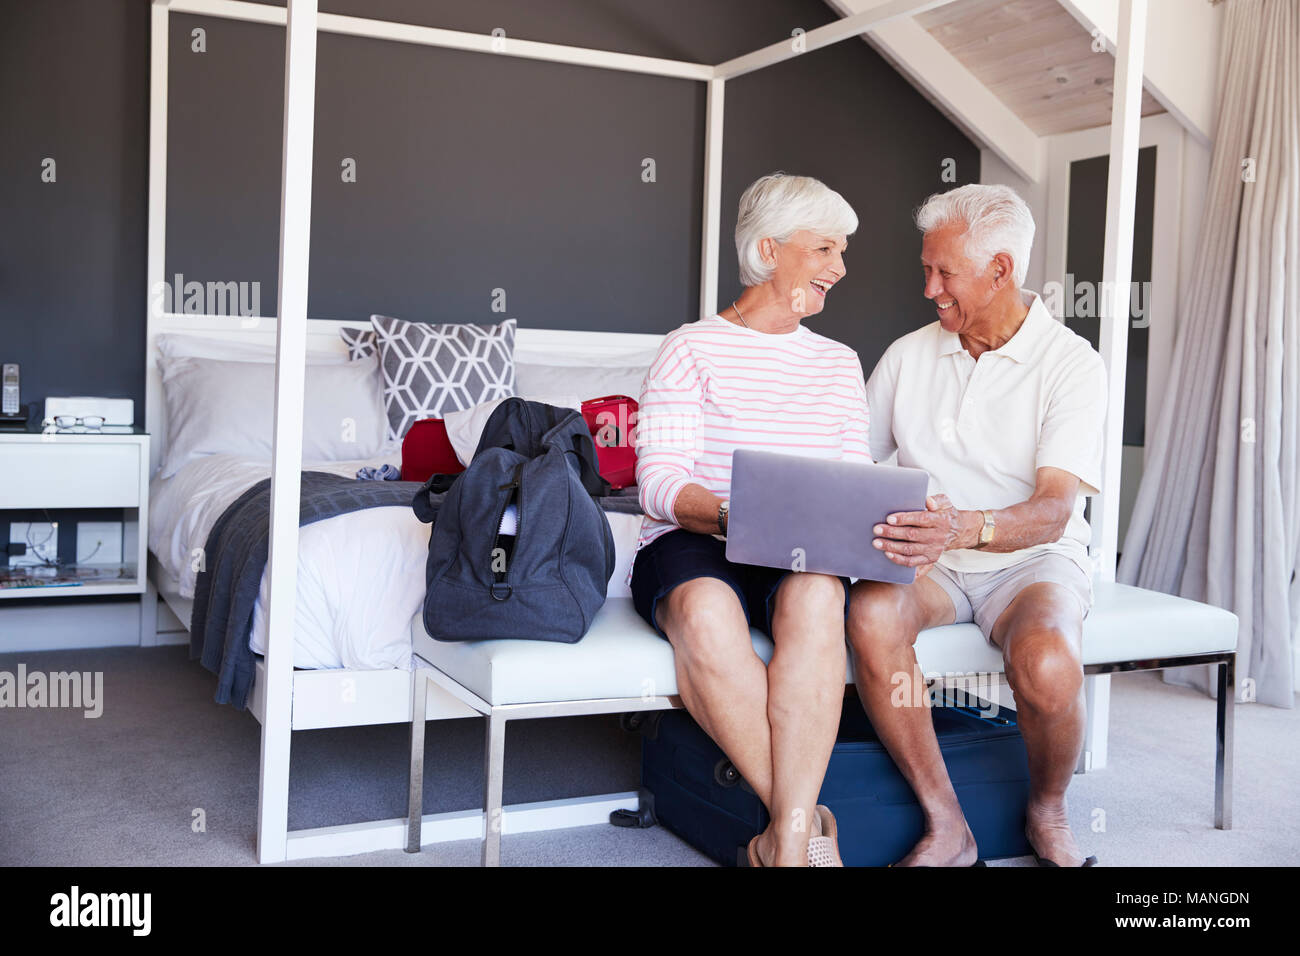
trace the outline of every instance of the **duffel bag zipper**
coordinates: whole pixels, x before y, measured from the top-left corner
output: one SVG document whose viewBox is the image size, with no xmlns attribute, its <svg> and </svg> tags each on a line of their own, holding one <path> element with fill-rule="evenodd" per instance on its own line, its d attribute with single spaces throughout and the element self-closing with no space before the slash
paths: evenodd
<svg viewBox="0 0 1300 956">
<path fill-rule="evenodd" d="M 520 499 L 522 464 L 517 465 L 512 480 L 505 484 L 498 486 L 499 490 L 508 491 L 501 505 L 496 522 L 492 549 L 489 556 L 491 561 L 495 562 L 496 556 L 500 551 L 501 526 L 505 513 L 513 499 Z M 509 579 L 511 561 L 507 561 L 505 571 L 496 571 L 494 567 L 491 572 L 492 582 L 489 587 L 489 594 L 494 600 L 503 601 L 510 597 L 512 590 Z M 520 525 L 519 515 L 522 511 L 521 498 L 517 503 L 517 511 L 515 539 L 515 549 L 518 549 Z"/>
</svg>

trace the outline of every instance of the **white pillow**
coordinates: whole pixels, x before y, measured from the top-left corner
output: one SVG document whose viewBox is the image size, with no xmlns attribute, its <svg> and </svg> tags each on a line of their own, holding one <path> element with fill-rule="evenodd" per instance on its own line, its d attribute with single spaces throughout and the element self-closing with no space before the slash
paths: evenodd
<svg viewBox="0 0 1300 956">
<path fill-rule="evenodd" d="M 165 365 L 169 359 L 185 357 L 206 358 L 230 361 L 263 362 L 275 362 L 275 343 L 263 343 L 227 338 L 218 338 L 180 333 L 159 333 L 155 340 L 159 355 L 158 366 L 166 372 Z M 307 354 L 307 364 L 330 365 L 346 364 L 350 359 L 346 351 L 309 350 Z"/>
<path fill-rule="evenodd" d="M 620 394 L 639 400 L 642 385 L 650 364 L 618 367 L 573 364 L 555 365 L 537 364 L 516 360 L 515 381 L 516 394 L 530 400 L 545 401 L 549 404 L 562 404 L 553 400 L 554 396 L 577 395 L 580 401 Z"/>
<path fill-rule="evenodd" d="M 163 380 L 167 441 L 161 475 L 168 478 L 193 458 L 222 453 L 269 459 L 272 446 L 275 366 L 271 363 L 187 357 L 166 360 Z M 347 461 L 372 457 L 382 448 L 386 425 L 378 360 L 374 358 L 340 365 L 309 365 L 306 369 L 302 459 L 310 461 Z"/>
<path fill-rule="evenodd" d="M 567 391 L 560 386 L 554 391 L 541 391 L 535 390 L 527 396 L 519 396 L 531 401 L 540 402 L 562 408 L 570 408 L 580 410 L 583 399 L 579 393 Z"/>
<path fill-rule="evenodd" d="M 492 414 L 506 398 L 497 398 L 467 409 L 450 412 L 445 416 L 444 423 L 448 438 L 458 459 L 462 465 L 468 467 L 478 446 L 483 430 Z"/>
<path fill-rule="evenodd" d="M 594 368 L 616 367 L 621 368 L 637 367 L 648 368 L 657 356 L 658 349 L 627 349 L 602 353 L 574 351 L 559 352 L 553 349 L 544 350 L 535 346 L 531 347 L 521 345 L 516 348 L 515 361 L 537 366 L 546 366 Z"/>
</svg>

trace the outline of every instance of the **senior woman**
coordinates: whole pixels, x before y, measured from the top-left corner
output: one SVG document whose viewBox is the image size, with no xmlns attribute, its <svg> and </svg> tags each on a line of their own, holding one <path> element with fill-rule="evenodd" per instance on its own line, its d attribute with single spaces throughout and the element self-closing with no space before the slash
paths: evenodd
<svg viewBox="0 0 1300 956">
<path fill-rule="evenodd" d="M 725 556 L 731 457 L 735 448 L 750 447 L 810 457 L 870 461 L 866 394 L 862 366 L 854 350 L 808 329 L 803 320 L 822 311 L 829 291 L 845 276 L 843 252 L 859 220 L 842 196 L 815 179 L 776 173 L 755 181 L 742 195 L 735 235 L 743 293 L 721 313 L 682 326 L 666 336 L 643 385 L 637 429 L 637 478 L 644 517 L 630 580 L 636 610 L 674 647 L 678 691 L 688 711 L 721 747 L 766 806 L 773 822 L 747 847 L 751 865 L 840 865 L 833 817 L 816 802 L 837 732 L 845 683 L 848 579 L 817 573 L 788 571 L 729 562 Z M 772 636 L 775 650 L 766 669 L 750 643 L 751 624 Z"/>
</svg>

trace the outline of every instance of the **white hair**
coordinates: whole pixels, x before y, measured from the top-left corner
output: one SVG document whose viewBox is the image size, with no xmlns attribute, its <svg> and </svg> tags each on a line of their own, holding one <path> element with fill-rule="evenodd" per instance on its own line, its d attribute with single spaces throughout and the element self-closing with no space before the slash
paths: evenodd
<svg viewBox="0 0 1300 956">
<path fill-rule="evenodd" d="M 741 284 L 747 287 L 762 285 L 770 279 L 775 268 L 762 260 L 759 249 L 762 240 L 767 237 L 784 244 L 797 231 L 806 230 L 829 236 L 852 235 L 857 229 L 858 217 L 845 198 L 816 179 L 777 172 L 762 177 L 750 185 L 741 196 L 735 234 Z"/>
<path fill-rule="evenodd" d="M 983 270 L 996 254 L 1005 253 L 1013 260 L 1013 277 L 1016 288 L 1021 287 L 1025 281 L 1035 230 L 1033 217 L 1025 201 L 1011 188 L 1001 185 L 969 184 L 947 192 L 932 194 L 915 213 L 915 223 L 923 234 L 959 222 L 965 225 L 965 254 Z"/>
</svg>

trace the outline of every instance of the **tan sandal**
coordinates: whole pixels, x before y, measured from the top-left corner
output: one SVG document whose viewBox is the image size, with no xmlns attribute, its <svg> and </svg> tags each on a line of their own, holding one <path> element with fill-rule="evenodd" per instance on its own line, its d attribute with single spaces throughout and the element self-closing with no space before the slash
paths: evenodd
<svg viewBox="0 0 1300 956">
<path fill-rule="evenodd" d="M 838 850 L 837 839 L 837 826 L 831 811 L 825 805 L 817 805 L 815 810 L 823 835 L 810 839 L 808 847 L 809 867 L 844 867 Z"/>
</svg>

